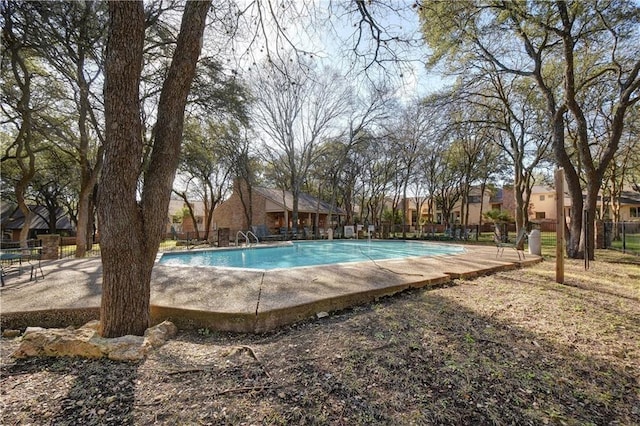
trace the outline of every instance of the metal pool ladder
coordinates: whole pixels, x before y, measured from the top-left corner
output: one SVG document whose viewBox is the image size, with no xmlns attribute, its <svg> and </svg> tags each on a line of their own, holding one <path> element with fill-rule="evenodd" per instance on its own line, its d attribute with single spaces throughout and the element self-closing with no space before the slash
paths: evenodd
<svg viewBox="0 0 640 426">
<path fill-rule="evenodd" d="M 236 247 L 238 247 L 240 235 L 244 238 L 246 246 L 252 246 L 251 239 L 252 236 L 255 240 L 255 244 L 256 244 L 260 243 L 258 238 L 252 231 L 248 230 L 246 233 L 242 231 L 238 231 L 236 235 L 235 243 Z"/>
</svg>

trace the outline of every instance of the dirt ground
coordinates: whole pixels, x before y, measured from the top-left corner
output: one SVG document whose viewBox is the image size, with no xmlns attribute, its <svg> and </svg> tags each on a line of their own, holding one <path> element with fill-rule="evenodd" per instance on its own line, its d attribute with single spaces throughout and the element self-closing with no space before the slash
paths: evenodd
<svg viewBox="0 0 640 426">
<path fill-rule="evenodd" d="M 1 339 L 1 424 L 78 425 L 319 424 L 323 425 L 406 424 L 497 424 L 640 425 L 640 258 L 601 252 L 586 272 L 581 261 L 567 261 L 566 285 L 555 284 L 554 259 L 525 269 L 500 273 L 431 290 L 415 290 L 261 335 L 224 334 L 203 330 L 182 333 L 140 363 L 121 363 L 104 360 L 66 359 L 37 359 L 15 360 L 9 356 L 19 343 L 17 339 Z"/>
</svg>

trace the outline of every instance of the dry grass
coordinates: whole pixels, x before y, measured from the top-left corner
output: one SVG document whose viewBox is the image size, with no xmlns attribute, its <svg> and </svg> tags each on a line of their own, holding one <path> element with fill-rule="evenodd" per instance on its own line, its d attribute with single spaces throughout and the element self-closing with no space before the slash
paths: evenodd
<svg viewBox="0 0 640 426">
<path fill-rule="evenodd" d="M 566 261 L 566 285 L 556 284 L 553 260 L 522 270 L 501 273 L 437 289 L 413 291 L 263 335 L 231 335 L 206 331 L 183 333 L 141 363 L 132 364 L 72 359 L 35 359 L 16 361 L 7 356 L 18 342 L 2 339 L 2 424 L 411 424 L 625 424 L 640 424 L 640 259 L 602 251 L 587 272 L 580 261 Z"/>
</svg>

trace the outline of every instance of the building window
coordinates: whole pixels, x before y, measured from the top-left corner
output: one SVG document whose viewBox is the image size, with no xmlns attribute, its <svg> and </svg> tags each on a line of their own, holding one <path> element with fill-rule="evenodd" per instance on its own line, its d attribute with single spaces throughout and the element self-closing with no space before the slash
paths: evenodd
<svg viewBox="0 0 640 426">
<path fill-rule="evenodd" d="M 630 217 L 635 218 L 636 218 L 640 217 L 640 207 L 630 207 Z"/>
<path fill-rule="evenodd" d="M 545 199 L 545 195 L 540 195 L 540 201 L 544 201 Z"/>
<path fill-rule="evenodd" d="M 536 212 L 535 214 L 535 218 L 538 219 L 545 219 L 545 212 Z"/>
</svg>

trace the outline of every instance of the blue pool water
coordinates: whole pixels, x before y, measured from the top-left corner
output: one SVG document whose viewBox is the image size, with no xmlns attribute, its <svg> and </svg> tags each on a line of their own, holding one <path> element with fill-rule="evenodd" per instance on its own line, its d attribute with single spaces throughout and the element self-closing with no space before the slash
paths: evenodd
<svg viewBox="0 0 640 426">
<path fill-rule="evenodd" d="M 245 248 L 244 249 L 210 250 L 188 252 L 164 253 L 158 263 L 165 265 L 206 266 L 244 268 L 264 270 L 354 262 L 359 262 L 371 260 L 385 260 L 421 256 L 433 256 L 462 253 L 465 249 L 461 246 L 437 244 L 424 242 L 394 241 L 329 241 L 295 242 L 289 245 Z"/>
</svg>

